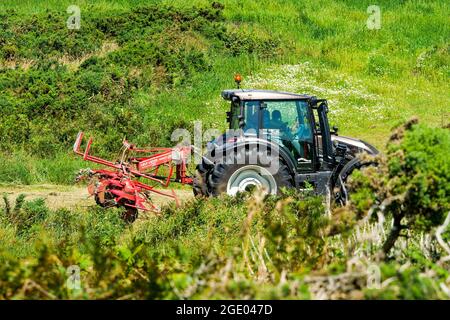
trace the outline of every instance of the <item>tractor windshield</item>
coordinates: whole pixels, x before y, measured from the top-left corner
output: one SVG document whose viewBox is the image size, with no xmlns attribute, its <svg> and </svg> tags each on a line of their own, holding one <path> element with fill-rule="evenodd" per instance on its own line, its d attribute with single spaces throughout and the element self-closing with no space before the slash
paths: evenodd
<svg viewBox="0 0 450 320">
<path fill-rule="evenodd" d="M 308 104 L 307 100 L 289 100 L 285 101 L 277 100 L 265 101 L 244 101 L 242 112 L 239 104 L 233 104 L 232 109 L 231 129 L 243 129 L 246 135 L 258 135 L 263 138 L 274 141 L 287 148 L 295 159 L 300 163 L 311 162 L 312 154 L 313 137 Z M 240 120 L 242 115 L 243 121 Z"/>
<path fill-rule="evenodd" d="M 308 105 L 306 101 L 268 101 L 262 103 L 261 110 L 262 108 L 262 120 L 263 118 L 262 128 L 269 130 L 279 130 L 280 136 L 290 137 L 290 136 L 299 134 L 305 139 L 311 138 L 309 130 L 305 130 L 309 125 L 307 109 L 308 111 Z"/>
</svg>

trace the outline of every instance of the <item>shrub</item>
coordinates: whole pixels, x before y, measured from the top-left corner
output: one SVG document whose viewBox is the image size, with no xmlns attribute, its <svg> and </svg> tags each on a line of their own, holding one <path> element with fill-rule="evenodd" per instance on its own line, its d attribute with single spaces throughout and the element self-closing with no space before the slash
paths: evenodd
<svg viewBox="0 0 450 320">
<path fill-rule="evenodd" d="M 7 222 L 17 228 L 17 234 L 20 236 L 26 236 L 31 234 L 34 227 L 38 227 L 40 223 L 44 222 L 48 218 L 49 210 L 46 205 L 44 199 L 40 198 L 34 199 L 36 200 L 25 201 L 25 194 L 20 194 L 16 199 L 15 207 L 11 210 L 11 205 L 6 195 L 5 194 L 3 198 L 5 205 L 4 212 Z"/>
<path fill-rule="evenodd" d="M 0 68 L 0 87 L 2 94 L 0 101 L 0 150 L 10 152 L 19 147 L 40 157 L 52 156 L 70 147 L 76 134 L 80 129 L 94 133 L 98 140 L 101 154 L 111 154 L 123 138 L 134 139 L 149 126 L 141 119 L 146 117 L 145 112 L 131 105 L 134 93 L 139 89 L 151 87 L 155 89 L 184 85 L 197 74 L 210 69 L 209 57 L 212 53 L 209 39 L 213 42 L 217 41 L 216 26 L 223 24 L 221 15 L 222 7 L 217 4 L 208 8 L 199 7 L 180 9 L 164 6 L 150 6 L 134 8 L 122 14 L 112 11 L 104 12 L 100 15 L 87 11 L 83 16 L 82 32 L 66 29 L 64 14 L 50 11 L 26 17 L 11 15 L 5 21 L 5 29 L 0 29 L 0 41 L 5 41 L 1 53 L 4 59 L 31 59 L 32 63 L 26 68 L 22 68 L 20 62 L 15 69 Z M 107 40 L 116 44 L 113 50 L 103 50 L 102 44 Z M 13 28 L 17 36 L 9 37 Z M 148 144 L 158 142 L 148 140 Z"/>
<path fill-rule="evenodd" d="M 255 29 L 257 30 L 250 30 L 245 27 L 238 27 L 230 28 L 223 34 L 223 38 L 222 40 L 226 49 L 233 55 L 249 54 L 267 58 L 270 57 L 277 56 L 280 52 L 280 40 L 272 36 L 263 30 Z"/>
<path fill-rule="evenodd" d="M 382 249 L 387 255 L 403 229 L 413 229 L 417 231 L 427 231 L 436 226 L 442 224 L 446 215 L 450 210 L 450 168 L 448 160 L 448 151 L 450 147 L 450 133 L 449 129 L 431 128 L 417 124 L 417 119 L 412 119 L 393 133 L 390 139 L 386 156 L 379 156 L 377 168 L 370 168 L 366 170 L 366 174 L 359 174 L 353 179 L 354 187 L 356 191 L 352 197 L 354 206 L 360 211 L 379 210 L 393 216 L 393 228 Z"/>
</svg>

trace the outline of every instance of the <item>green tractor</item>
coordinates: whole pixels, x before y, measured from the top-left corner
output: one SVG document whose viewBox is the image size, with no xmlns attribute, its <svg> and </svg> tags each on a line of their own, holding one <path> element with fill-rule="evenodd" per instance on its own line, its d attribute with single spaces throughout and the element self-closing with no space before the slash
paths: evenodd
<svg viewBox="0 0 450 320">
<path fill-rule="evenodd" d="M 313 189 L 318 194 L 331 196 L 337 203 L 344 204 L 348 201 L 347 179 L 354 169 L 369 164 L 361 162 L 356 155 L 363 152 L 373 155 L 378 153 L 377 149 L 362 140 L 339 136 L 335 127 L 330 130 L 327 114 L 329 105 L 325 99 L 319 99 L 314 96 L 284 92 L 264 90 L 234 89 L 222 91 L 222 97 L 231 103 L 231 110 L 226 114 L 230 130 L 207 144 L 207 151 L 197 166 L 197 172 L 193 184 L 195 196 L 217 196 L 222 193 L 232 195 L 257 188 L 261 189 L 270 194 L 278 194 L 282 188 Z"/>
</svg>

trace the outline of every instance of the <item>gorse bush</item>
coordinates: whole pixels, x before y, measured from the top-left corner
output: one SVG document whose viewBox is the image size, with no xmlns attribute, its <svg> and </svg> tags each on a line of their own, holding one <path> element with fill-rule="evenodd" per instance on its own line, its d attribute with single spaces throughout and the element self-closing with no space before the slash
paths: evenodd
<svg viewBox="0 0 450 320">
<path fill-rule="evenodd" d="M 389 215 L 393 218 L 393 224 L 391 232 L 384 245 L 383 250 L 387 255 L 404 229 L 412 229 L 428 231 L 433 227 L 442 224 L 446 216 L 450 211 L 450 167 L 448 159 L 448 152 L 450 148 L 450 133 L 448 129 L 431 128 L 417 124 L 417 119 L 412 119 L 403 126 L 396 129 L 390 138 L 387 154 L 377 157 L 377 166 L 365 169 L 366 173 L 360 173 L 353 178 L 353 187 L 356 191 L 352 196 L 352 209 L 359 212 L 380 211 Z"/>
<path fill-rule="evenodd" d="M 335 285 L 335 289 L 323 289 L 340 292 L 339 297 L 397 298 L 444 298 L 443 293 L 436 288 L 449 275 L 446 269 L 434 265 L 419 253 L 411 254 L 410 259 L 417 259 L 422 267 L 410 266 L 400 274 L 395 271 L 399 267 L 396 261 L 379 265 L 382 279 L 391 279 L 384 289 L 365 289 L 364 280 L 359 274 L 346 272 L 345 265 L 350 257 L 329 249 L 346 243 L 326 235 L 324 231 L 328 218 L 309 214 L 308 208 L 319 212 L 316 199 L 286 195 L 281 198 L 243 197 L 239 199 L 195 200 L 178 209 L 170 208 L 161 216 L 139 221 L 134 225 L 125 227 L 109 213 L 93 210 L 85 213 L 51 212 L 47 221 L 35 221 L 35 237 L 19 238 L 12 250 L 3 243 L 1 247 L 0 297 L 5 298 L 52 299 L 57 298 L 154 299 L 207 298 L 316 298 L 316 283 L 334 275 L 349 276 L 351 283 L 340 289 L 340 279 Z M 69 287 L 67 283 L 73 266 L 80 272 L 81 285 L 79 289 Z M 430 267 L 440 271 L 436 277 L 424 277 L 419 269 Z M 19 246 L 31 246 L 31 252 L 23 251 Z M 234 202 L 236 210 L 231 210 L 225 205 Z M 7 226 L 3 225 L 0 234 L 6 234 Z M 37 228 L 44 223 L 47 229 Z"/>
<path fill-rule="evenodd" d="M 66 28 L 64 13 L 50 12 L 25 18 L 13 12 L 3 14 L 3 27 L 0 31 L 4 63 L 14 67 L 0 69 L 0 107 L 2 111 L 0 122 L 0 148 L 4 151 L 14 151 L 18 146 L 38 156 L 50 156 L 70 145 L 77 131 L 81 129 L 97 133 L 101 153 L 116 151 L 124 135 L 131 139 L 147 131 L 146 111 L 129 104 L 138 89 L 155 90 L 182 85 L 196 74 L 211 69 L 211 56 L 225 50 L 229 39 L 224 35 L 226 31 L 221 13 L 223 6 L 214 5 L 207 8 L 178 9 L 165 6 L 138 7 L 122 14 L 114 12 L 87 12 L 83 17 L 83 27 L 79 31 Z M 261 41 L 248 39 L 243 41 L 254 46 Z M 146 144 L 155 143 L 159 141 L 146 141 Z M 167 137 L 171 132 L 164 132 Z"/>
<path fill-rule="evenodd" d="M 2 244 L 2 274 L 9 274 L 10 278 L 2 278 L 0 297 L 5 298 L 69 298 L 73 297 L 136 298 L 227 297 L 238 297 L 242 295 L 256 296 L 260 294 L 257 283 L 252 278 L 253 269 L 265 283 L 268 279 L 260 277 L 276 271 L 273 281 L 278 282 L 282 273 L 310 260 L 304 257 L 297 260 L 282 257 L 298 255 L 295 245 L 302 243 L 303 247 L 314 242 L 319 226 L 316 215 L 309 215 L 307 210 L 314 207 L 317 214 L 321 212 L 319 200 L 297 197 L 286 195 L 281 199 L 257 197 L 253 199 L 244 194 L 235 199 L 227 197 L 210 201 L 203 199 L 194 200 L 179 209 L 172 207 L 166 208 L 161 217 L 152 217 L 125 228 L 116 210 L 90 210 L 86 214 L 72 213 L 66 210 L 50 211 L 44 207 L 40 208 L 46 219 L 33 219 L 35 236 L 21 237 L 22 245 L 33 243 L 32 255 L 23 258 L 18 247 L 14 254 Z M 76 265 L 81 269 L 82 290 L 69 290 L 66 286 L 67 275 L 66 271 L 70 265 Z M 229 277 L 225 269 L 230 262 L 234 265 L 236 274 L 243 273 L 234 280 L 221 284 L 223 276 Z M 34 212 L 42 203 L 42 199 L 30 202 L 21 198 L 23 210 Z M 262 237 L 267 237 L 267 251 L 263 257 L 259 250 L 266 250 L 260 242 L 257 249 L 251 244 L 255 241 L 261 241 Z M 305 227 L 297 228 L 297 233 L 290 234 L 283 231 L 297 225 L 299 221 L 305 222 Z M 14 227 L 18 222 L 6 223 L 2 228 Z M 267 264 L 267 269 L 261 269 L 260 259 Z M 271 261 L 266 261 L 268 255 L 273 257 Z M 265 294 L 282 294 L 269 291 Z M 16 258 L 22 259 L 23 265 Z M 254 254 L 260 255 L 256 260 Z"/>
<path fill-rule="evenodd" d="M 252 30 L 247 26 L 240 25 L 239 27 L 229 28 L 224 36 L 224 44 L 228 51 L 233 55 L 249 54 L 259 56 L 263 58 L 268 58 L 279 55 L 281 41 L 268 34 L 263 30 Z"/>
<path fill-rule="evenodd" d="M 17 228 L 17 234 L 20 236 L 26 236 L 30 230 L 48 218 L 49 211 L 45 204 L 45 200 L 41 198 L 36 199 L 32 201 L 25 201 L 25 194 L 20 194 L 16 199 L 14 208 L 12 208 L 9 199 L 5 194 L 3 198 L 5 206 L 4 213 L 4 222 L 11 224 Z"/>
</svg>

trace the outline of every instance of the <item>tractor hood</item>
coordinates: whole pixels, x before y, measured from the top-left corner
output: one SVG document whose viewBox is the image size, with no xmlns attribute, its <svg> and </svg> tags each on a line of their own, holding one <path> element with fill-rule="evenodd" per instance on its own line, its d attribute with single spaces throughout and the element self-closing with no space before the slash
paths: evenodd
<svg viewBox="0 0 450 320">
<path fill-rule="evenodd" d="M 366 152 L 371 155 L 375 155 L 379 153 L 379 152 L 375 147 L 368 143 L 362 140 L 354 138 L 342 136 L 334 135 L 334 134 L 330 136 L 333 143 L 333 144 L 340 143 L 346 145 L 349 153 L 353 155 L 356 155 L 357 153 Z"/>
</svg>

